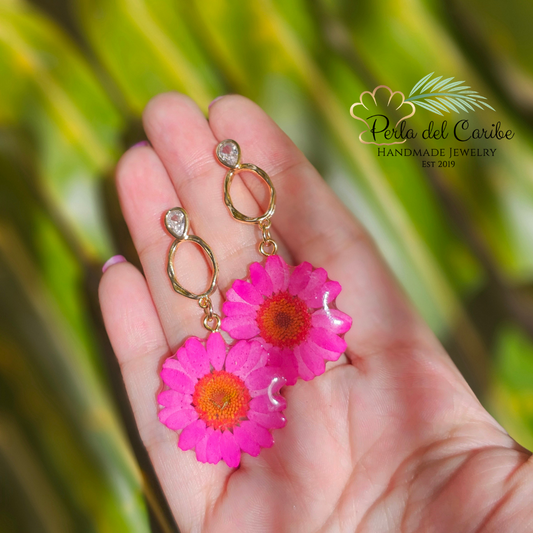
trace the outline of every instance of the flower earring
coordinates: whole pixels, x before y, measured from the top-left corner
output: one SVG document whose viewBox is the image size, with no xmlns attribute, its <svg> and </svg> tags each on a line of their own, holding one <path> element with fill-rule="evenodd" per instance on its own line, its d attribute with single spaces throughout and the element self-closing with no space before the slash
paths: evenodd
<svg viewBox="0 0 533 533">
<path fill-rule="evenodd" d="M 335 300 L 341 291 L 341 284 L 330 280 L 324 268 L 314 268 L 308 261 L 291 268 L 277 253 L 277 245 L 270 234 L 271 220 L 275 210 L 276 194 L 273 184 L 267 173 L 253 164 L 241 163 L 241 151 L 237 142 L 227 139 L 218 144 L 215 151 L 218 161 L 228 169 L 224 183 L 224 200 L 234 220 L 259 226 L 262 236 L 258 251 L 266 258 L 264 264 L 257 262 L 250 265 L 248 280 L 236 280 L 227 292 L 223 309 L 225 316 L 220 327 L 235 339 L 258 340 L 269 353 L 269 363 L 280 367 L 288 385 L 294 385 L 299 377 L 307 381 L 325 372 L 325 361 L 336 361 L 346 349 L 346 344 L 342 336 L 351 328 L 352 318 L 335 307 Z M 236 210 L 229 193 L 234 175 L 244 171 L 253 172 L 267 184 L 269 191 L 269 204 L 267 210 L 259 217 L 249 217 Z"/>
<path fill-rule="evenodd" d="M 283 427 L 286 422 L 282 412 L 286 404 L 279 391 L 285 383 L 279 368 L 268 363 L 268 354 L 258 341 L 242 340 L 229 347 L 219 332 L 220 318 L 213 310 L 210 297 L 217 287 L 218 267 L 212 251 L 202 239 L 189 233 L 189 222 L 187 212 L 180 207 L 167 211 L 164 219 L 167 230 L 175 239 L 170 248 L 168 256 L 167 271 L 174 290 L 184 296 L 197 301 L 204 312 L 203 324 L 209 333 L 207 339 L 189 337 L 173 356 L 166 359 L 161 369 L 161 379 L 168 388 L 158 395 L 158 403 L 163 407 L 158 414 L 160 421 L 172 430 L 181 430 L 178 445 L 182 450 L 195 449 L 198 462 L 217 464 L 221 459 L 231 467 L 238 467 L 242 451 L 257 457 L 261 448 L 273 446 L 273 438 L 269 430 Z M 174 266 L 174 256 L 179 246 L 186 242 L 195 243 L 204 251 L 212 266 L 212 277 L 208 289 L 200 294 L 193 293 L 181 286 L 176 277 Z"/>
</svg>

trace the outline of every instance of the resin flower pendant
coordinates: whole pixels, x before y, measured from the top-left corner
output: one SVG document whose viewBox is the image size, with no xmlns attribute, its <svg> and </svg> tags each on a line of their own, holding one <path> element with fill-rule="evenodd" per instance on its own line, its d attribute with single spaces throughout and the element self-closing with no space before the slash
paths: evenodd
<svg viewBox="0 0 533 533">
<path fill-rule="evenodd" d="M 158 394 L 158 402 L 163 408 L 159 413 L 159 420 L 172 430 L 181 430 L 178 445 L 182 450 L 195 449 L 198 462 L 217 464 L 221 459 L 231 467 L 239 466 L 242 451 L 256 457 L 262 447 L 273 446 L 273 438 L 269 430 L 284 427 L 286 421 L 282 412 L 286 405 L 284 398 L 278 394 L 285 381 L 278 366 L 267 366 L 268 355 L 259 342 L 241 340 L 229 348 L 219 332 L 210 334 L 207 340 L 190 337 L 176 354 L 165 361 L 161 373 L 162 380 L 170 388 Z"/>
<path fill-rule="evenodd" d="M 307 381 L 325 372 L 325 361 L 336 361 L 346 349 L 346 343 L 342 337 L 351 327 L 351 317 L 335 308 L 335 299 L 341 291 L 340 283 L 329 280 L 323 268 L 313 269 L 311 264 L 305 262 L 296 267 L 289 267 L 279 255 L 272 255 L 266 259 L 264 267 L 259 263 L 253 263 L 250 267 L 250 278 L 246 280 L 236 280 L 227 292 L 223 310 L 226 317 L 222 319 L 221 329 L 227 332 L 235 339 L 258 339 L 269 353 L 269 364 L 279 366 L 289 386 L 295 384 L 298 376 Z"/>
<path fill-rule="evenodd" d="M 282 412 L 286 404 L 279 391 L 285 382 L 279 367 L 268 363 L 269 356 L 259 342 L 242 340 L 229 347 L 219 333 L 220 317 L 214 312 L 210 296 L 217 287 L 218 266 L 213 253 L 207 244 L 198 236 L 189 234 L 188 213 L 180 206 L 167 211 L 164 216 L 165 227 L 175 239 L 168 253 L 167 272 L 173 288 L 178 293 L 197 302 L 204 314 L 203 325 L 210 334 L 206 341 L 196 337 L 190 337 L 178 351 L 164 362 L 161 372 L 161 379 L 169 388 L 158 395 L 158 402 L 163 407 L 158 414 L 160 421 L 172 430 L 181 430 L 178 445 L 182 450 L 195 449 L 198 462 L 217 464 L 221 459 L 231 467 L 237 467 L 240 463 L 242 451 L 257 457 L 261 448 L 273 446 L 273 439 L 269 430 L 283 427 L 286 422 Z M 211 280 L 208 287 L 203 293 L 197 294 L 188 290 L 180 284 L 175 274 L 174 259 L 177 249 L 188 241 L 194 243 L 202 249 L 211 263 Z"/>
<path fill-rule="evenodd" d="M 321 268 L 315 269 L 307 261 L 295 267 L 289 267 L 277 253 L 277 245 L 270 234 L 271 219 L 275 212 L 276 194 L 273 183 L 266 172 L 253 164 L 241 163 L 241 148 L 235 140 L 227 139 L 218 144 L 215 151 L 218 161 L 228 169 L 224 182 L 224 200 L 232 217 L 238 221 L 259 226 L 262 236 L 258 251 L 267 258 L 264 267 L 259 263 L 253 263 L 250 267 L 250 278 L 246 280 L 236 280 L 227 293 L 223 311 L 226 316 L 222 321 L 221 328 L 235 339 L 258 339 L 269 353 L 269 364 L 280 366 L 288 385 L 294 385 L 299 377 L 307 381 L 324 373 L 326 361 L 336 361 L 347 348 L 343 335 L 351 328 L 352 318 L 335 308 L 335 300 L 341 291 L 341 284 L 328 279 L 327 272 Z M 269 202 L 266 211 L 258 217 L 250 217 L 237 210 L 232 201 L 230 190 L 234 176 L 243 171 L 251 172 L 263 180 L 269 190 Z"/>
</svg>

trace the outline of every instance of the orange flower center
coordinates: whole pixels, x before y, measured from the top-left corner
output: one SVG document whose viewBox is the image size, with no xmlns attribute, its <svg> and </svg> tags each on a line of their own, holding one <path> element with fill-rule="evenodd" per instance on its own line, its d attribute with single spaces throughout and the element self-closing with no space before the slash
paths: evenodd
<svg viewBox="0 0 533 533">
<path fill-rule="evenodd" d="M 192 402 L 199 416 L 207 425 L 217 430 L 223 430 L 235 427 L 246 415 L 249 407 L 250 395 L 243 381 L 238 377 L 223 370 L 211 372 L 202 377 L 197 383 L 194 390 Z"/>
<path fill-rule="evenodd" d="M 274 346 L 282 348 L 291 348 L 299 344 L 306 338 L 311 326 L 311 315 L 309 310 L 305 304 L 301 299 L 286 292 L 280 292 L 265 300 L 259 309 L 257 316 L 257 323 L 262 336 L 266 341 Z"/>
</svg>

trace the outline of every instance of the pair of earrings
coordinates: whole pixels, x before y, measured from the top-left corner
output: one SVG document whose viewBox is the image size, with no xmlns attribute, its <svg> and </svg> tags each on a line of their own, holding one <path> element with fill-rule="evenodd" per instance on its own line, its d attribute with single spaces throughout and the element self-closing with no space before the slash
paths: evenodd
<svg viewBox="0 0 533 533">
<path fill-rule="evenodd" d="M 160 378 L 169 387 L 158 395 L 160 421 L 173 430 L 181 430 L 178 445 L 183 451 L 195 449 L 198 462 L 217 464 L 221 459 L 231 467 L 239 466 L 242 451 L 256 457 L 262 448 L 274 445 L 271 430 L 284 427 L 286 422 L 283 412 L 287 404 L 280 391 L 283 386 L 294 385 L 299 377 L 307 381 L 324 373 L 326 361 L 336 361 L 347 348 L 343 336 L 351 328 L 352 318 L 335 308 L 335 300 L 342 288 L 339 283 L 329 280 L 326 271 L 305 262 L 295 267 L 289 266 L 277 253 L 277 245 L 270 235 L 271 219 L 275 211 L 276 193 L 268 174 L 255 165 L 242 163 L 240 146 L 234 140 L 224 140 L 215 149 L 217 160 L 228 169 L 224 182 L 224 200 L 232 217 L 237 221 L 259 226 L 262 236 L 258 249 L 265 258 L 264 263 L 255 262 L 249 266 L 249 279 L 235 281 L 227 293 L 223 307 L 224 319 L 213 312 L 210 296 L 217 288 L 218 266 L 210 247 L 196 235 L 189 235 L 188 215 L 183 208 L 170 209 L 165 216 L 165 227 L 175 239 L 169 250 L 167 271 L 175 292 L 195 300 L 204 311 L 203 325 L 210 332 L 206 340 L 191 336 L 163 365 Z M 180 244 L 189 241 L 195 243 L 202 248 L 213 266 L 210 287 L 202 294 L 191 293 L 179 284 L 174 271 L 174 255 Z M 233 177 L 244 170 L 254 173 L 268 185 L 270 195 L 268 208 L 260 217 L 249 217 L 238 211 L 232 202 L 230 190 Z M 219 332 L 223 329 L 235 342 L 229 346 Z"/>
</svg>

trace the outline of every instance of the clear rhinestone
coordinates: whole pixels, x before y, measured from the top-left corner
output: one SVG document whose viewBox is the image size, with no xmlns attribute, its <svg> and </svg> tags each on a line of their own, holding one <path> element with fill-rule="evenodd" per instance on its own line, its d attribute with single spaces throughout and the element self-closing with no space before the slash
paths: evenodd
<svg viewBox="0 0 533 533">
<path fill-rule="evenodd" d="M 182 239 L 186 236 L 187 224 L 186 216 L 184 211 L 180 208 L 175 208 L 168 211 L 165 218 L 165 224 L 169 232 L 178 239 Z"/>
<path fill-rule="evenodd" d="M 240 149 L 237 143 L 233 140 L 227 139 L 218 144 L 216 151 L 216 155 L 219 160 L 223 165 L 231 168 L 235 168 L 239 164 L 240 160 Z"/>
</svg>

